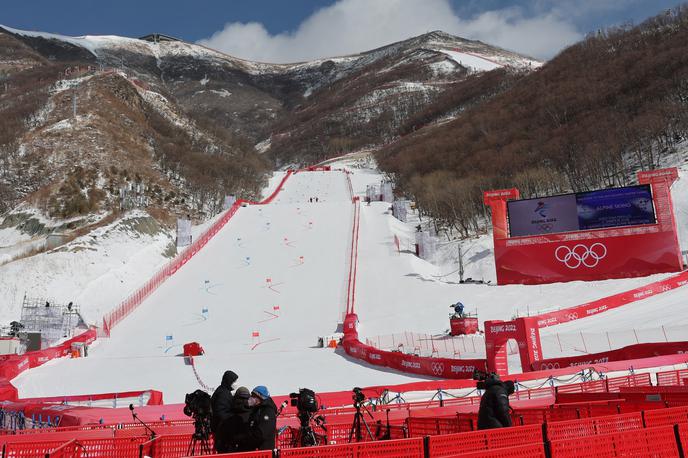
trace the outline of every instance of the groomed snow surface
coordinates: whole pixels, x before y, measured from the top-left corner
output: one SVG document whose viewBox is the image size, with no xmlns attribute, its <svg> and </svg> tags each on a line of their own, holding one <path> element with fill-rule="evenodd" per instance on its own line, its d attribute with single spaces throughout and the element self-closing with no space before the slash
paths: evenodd
<svg viewBox="0 0 688 458">
<path fill-rule="evenodd" d="M 155 388 L 163 391 L 166 403 L 182 401 L 184 394 L 199 388 L 199 382 L 179 354 L 183 343 L 197 340 L 207 352 L 195 360 L 201 381 L 215 387 L 226 368 L 239 373 L 241 385 L 266 384 L 274 394 L 283 394 L 305 386 L 321 391 L 347 390 L 351 387 L 401 383 L 420 378 L 359 363 L 332 349 L 315 348 L 318 336 L 333 335 L 341 319 L 344 307 L 351 231 L 352 207 L 343 172 L 300 172 L 291 177 L 272 205 L 243 207 L 215 238 L 114 330 L 111 338 L 97 341 L 88 358 L 58 360 L 24 373 L 13 381 L 22 397 L 77 394 Z M 442 248 L 434 265 L 395 248 L 393 236 L 397 235 L 405 244 L 410 240 L 415 222 L 403 223 L 391 217 L 388 203 L 361 205 L 361 214 L 356 305 L 362 339 L 408 331 L 441 335 L 448 327 L 449 305 L 460 299 L 480 320 L 507 319 L 541 310 L 572 306 L 661 279 L 667 275 L 611 281 L 531 286 L 496 286 L 485 284 L 459 284 L 455 261 L 456 243 L 448 243 Z M 578 354 L 579 345 L 572 341 L 568 348 L 554 348 L 555 333 L 591 333 L 598 341 L 608 331 L 628 332 L 638 328 L 688 324 L 683 289 L 601 315 L 544 330 L 545 355 Z M 486 236 L 467 243 L 466 276 L 489 279 L 494 275 L 491 240 Z M 369 161 L 357 158 L 334 164 L 349 167 L 355 194 L 363 195 L 367 184 L 380 182 L 381 176 Z M 674 195 L 677 208 L 686 197 Z M 309 202 L 310 197 L 318 197 L 319 203 Z"/>
</svg>

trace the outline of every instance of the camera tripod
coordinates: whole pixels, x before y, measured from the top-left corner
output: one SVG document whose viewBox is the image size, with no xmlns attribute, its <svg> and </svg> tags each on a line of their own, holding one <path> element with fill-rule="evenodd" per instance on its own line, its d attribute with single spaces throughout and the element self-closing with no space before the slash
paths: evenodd
<svg viewBox="0 0 688 458">
<path fill-rule="evenodd" d="M 316 417 L 309 413 L 299 413 L 298 417 L 300 421 L 300 426 L 293 438 L 292 442 L 294 446 L 306 447 L 310 446 L 325 445 L 327 444 L 327 439 L 326 435 L 316 433 L 314 426 L 318 426 L 325 431 L 327 431 L 325 424 L 324 418 L 320 416 Z"/>
<path fill-rule="evenodd" d="M 210 434 L 210 426 L 209 422 L 202 418 L 195 418 L 194 425 L 195 429 L 188 447 L 187 452 L 187 456 L 193 456 L 198 454 L 203 455 L 208 455 L 212 454 L 212 449 L 209 442 Z M 199 453 L 196 453 L 197 449 Z"/>
<path fill-rule="evenodd" d="M 368 411 L 368 409 L 359 402 L 355 402 L 354 405 L 356 412 L 351 428 L 348 442 L 351 443 L 354 438 L 356 442 L 361 442 L 364 438 L 362 429 L 362 425 L 364 426 L 368 436 L 369 440 L 374 440 L 374 437 L 369 427 L 361 410 L 362 409 L 369 415 L 371 419 L 374 419 L 373 415 Z"/>
</svg>

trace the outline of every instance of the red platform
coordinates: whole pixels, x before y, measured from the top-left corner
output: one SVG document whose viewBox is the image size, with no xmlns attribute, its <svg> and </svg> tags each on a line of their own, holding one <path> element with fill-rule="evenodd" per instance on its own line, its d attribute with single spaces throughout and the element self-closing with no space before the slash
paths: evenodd
<svg viewBox="0 0 688 458">
<path fill-rule="evenodd" d="M 196 342 L 191 342 L 183 345 L 183 354 L 185 357 L 192 356 L 199 356 L 204 354 L 204 350 L 200 344 Z"/>
<path fill-rule="evenodd" d="M 452 336 L 474 334 L 478 333 L 478 321 L 477 317 L 465 317 L 461 318 L 457 317 L 450 317 L 450 333 Z"/>
</svg>

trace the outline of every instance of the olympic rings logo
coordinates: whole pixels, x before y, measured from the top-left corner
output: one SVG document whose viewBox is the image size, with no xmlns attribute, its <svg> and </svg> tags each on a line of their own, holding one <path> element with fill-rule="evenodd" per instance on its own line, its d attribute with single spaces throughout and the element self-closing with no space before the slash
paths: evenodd
<svg viewBox="0 0 688 458">
<path fill-rule="evenodd" d="M 575 312 L 574 312 L 566 315 L 566 319 L 570 321 L 579 319 L 578 318 L 578 314 Z"/>
<path fill-rule="evenodd" d="M 571 248 L 567 246 L 559 246 L 555 251 L 555 258 L 566 265 L 569 269 L 575 269 L 584 266 L 590 268 L 592 268 L 598 265 L 599 261 L 606 257 L 607 251 L 606 246 L 601 243 L 595 243 L 588 247 L 582 244 L 578 244 Z"/>
<path fill-rule="evenodd" d="M 435 362 L 431 363 L 431 369 L 433 373 L 434 374 L 438 376 L 442 375 L 444 371 L 444 367 L 443 363 L 442 363 Z"/>
<path fill-rule="evenodd" d="M 560 368 L 560 364 L 557 362 L 553 362 L 555 363 L 542 363 L 540 366 L 540 370 L 549 370 L 558 369 Z"/>
<path fill-rule="evenodd" d="M 552 231 L 554 226 L 550 223 L 545 223 L 547 224 L 543 224 L 539 225 L 539 228 L 544 232 L 550 232 Z"/>
</svg>

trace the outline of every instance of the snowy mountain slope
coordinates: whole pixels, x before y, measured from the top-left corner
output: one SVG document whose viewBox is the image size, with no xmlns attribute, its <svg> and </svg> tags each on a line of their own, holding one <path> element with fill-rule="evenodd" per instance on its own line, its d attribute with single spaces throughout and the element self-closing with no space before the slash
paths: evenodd
<svg viewBox="0 0 688 458">
<path fill-rule="evenodd" d="M 24 295 L 49 299 L 62 303 L 73 301 L 80 306 L 85 319 L 91 324 L 99 323 L 102 314 L 110 310 L 124 297 L 141 283 L 142 279 L 150 277 L 174 252 L 174 241 L 169 233 L 145 212 L 135 211 L 115 222 L 99 228 L 56 249 L 0 266 L 0 319 L 3 324 L 19 318 Z"/>
<path fill-rule="evenodd" d="M 385 103 L 399 120 L 382 128 L 370 141 L 379 144 L 395 135 L 401 120 L 435 102 L 448 83 L 465 80 L 468 71 L 484 71 L 486 67 L 463 65 L 444 52 L 460 49 L 472 54 L 474 60 L 493 61 L 513 69 L 531 69 L 540 64 L 530 58 L 484 44 L 437 32 L 433 32 L 362 53 L 291 64 L 270 64 L 246 61 L 198 45 L 177 41 L 152 42 L 124 37 L 104 36 L 69 37 L 39 32 L 29 32 L 1 26 L 19 40 L 47 57 L 61 56 L 122 70 L 169 98 L 194 117 L 213 121 L 216 128 L 250 140 L 253 145 L 274 136 L 280 141 L 272 145 L 270 156 L 281 165 L 295 158 L 297 163 L 307 163 L 331 154 L 339 145 L 325 144 L 325 152 L 304 140 L 311 134 L 301 132 L 310 119 L 299 114 L 305 110 L 327 112 L 321 118 L 327 120 L 327 125 L 338 125 L 339 137 L 347 137 L 347 142 L 357 142 L 351 132 L 360 132 L 361 122 L 383 122 L 390 113 L 372 111 L 372 105 L 355 102 L 365 99 L 367 93 L 388 87 L 402 88 L 392 97 L 387 97 Z M 421 92 L 402 90 L 409 84 L 429 84 Z M 342 92 L 342 99 L 332 104 L 332 91 Z M 320 134 L 334 135 L 323 130 L 326 126 L 317 121 Z"/>
</svg>

